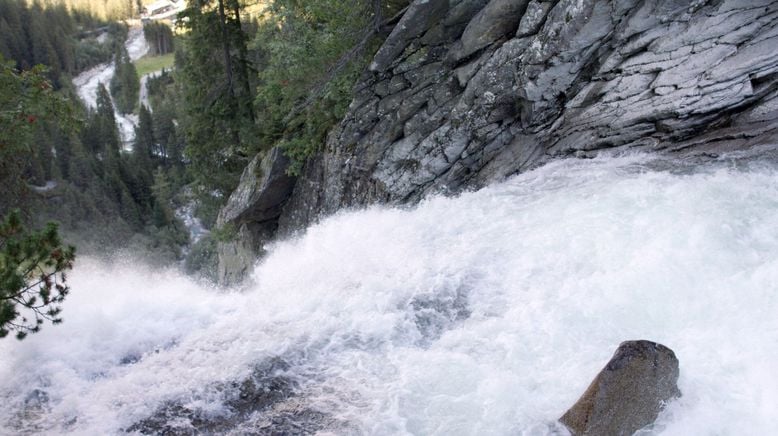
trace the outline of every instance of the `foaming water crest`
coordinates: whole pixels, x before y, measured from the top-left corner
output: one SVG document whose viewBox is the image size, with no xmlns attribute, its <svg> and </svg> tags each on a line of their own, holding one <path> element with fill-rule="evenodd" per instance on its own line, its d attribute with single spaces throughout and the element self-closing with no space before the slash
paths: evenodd
<svg viewBox="0 0 778 436">
<path fill-rule="evenodd" d="M 107 264 L 95 259 L 80 259 L 72 277 L 63 326 L 49 327 L 22 342 L 0 341 L 0 430 L 8 432 L 99 434 L 201 431 L 238 434 L 288 428 L 330 434 L 565 434 L 554 422 L 575 401 L 622 340 L 651 339 L 673 348 L 680 359 L 682 397 L 669 405 L 649 433 L 673 435 L 704 434 L 769 434 L 775 429 L 778 394 L 778 169 L 764 161 L 734 166 L 721 162 L 698 168 L 645 156 L 627 158 L 561 161 L 482 190 L 452 198 L 434 197 L 409 210 L 378 208 L 338 214 L 308 229 L 304 235 L 275 245 L 253 273 L 252 284 L 243 292 L 205 288 L 173 271 L 159 272 L 134 264 Z"/>
</svg>

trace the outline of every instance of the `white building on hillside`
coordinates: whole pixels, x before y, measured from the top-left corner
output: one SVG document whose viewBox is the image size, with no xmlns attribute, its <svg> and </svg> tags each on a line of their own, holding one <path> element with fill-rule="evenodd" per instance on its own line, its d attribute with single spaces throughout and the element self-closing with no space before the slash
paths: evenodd
<svg viewBox="0 0 778 436">
<path fill-rule="evenodd" d="M 158 0 L 142 8 L 141 19 L 145 21 L 150 20 L 162 20 L 167 19 L 174 20 L 176 15 L 186 7 L 186 0 Z"/>
</svg>

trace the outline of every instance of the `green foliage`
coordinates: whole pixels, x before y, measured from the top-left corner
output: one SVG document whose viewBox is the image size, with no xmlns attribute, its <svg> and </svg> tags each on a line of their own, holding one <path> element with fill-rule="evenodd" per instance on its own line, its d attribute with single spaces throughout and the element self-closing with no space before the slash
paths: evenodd
<svg viewBox="0 0 778 436">
<path fill-rule="evenodd" d="M 151 107 L 155 113 L 164 101 L 170 101 L 177 98 L 177 91 L 175 88 L 175 83 L 174 76 L 169 69 L 165 68 L 159 74 L 149 78 L 146 85 L 151 106 Z"/>
<path fill-rule="evenodd" d="M 90 112 L 87 125 L 82 136 L 85 151 L 80 153 L 82 165 L 86 163 L 88 168 L 79 172 L 78 183 L 71 169 L 70 180 L 80 189 L 67 191 L 72 197 L 65 208 L 69 211 L 72 205 L 83 203 L 89 212 L 85 214 L 70 211 L 81 216 L 83 221 L 99 223 L 102 229 L 113 229 L 118 238 L 111 240 L 109 230 L 97 238 L 105 241 L 104 246 L 128 245 L 120 238 L 132 236 L 133 247 L 139 250 L 159 252 L 161 259 L 174 260 L 180 256 L 180 246 L 186 243 L 187 235 L 170 208 L 170 195 L 166 194 L 164 199 L 160 199 L 159 180 L 155 178 L 155 172 L 166 179 L 171 161 L 165 156 L 155 136 L 153 116 L 145 106 L 141 106 L 132 153 L 122 152 L 110 98 L 106 89 L 101 84 L 98 88 L 97 106 L 95 111 Z M 76 228 L 84 239 L 81 221 L 67 221 L 71 228 Z M 89 236 L 86 242 L 93 244 L 95 238 Z M 174 136 L 175 125 L 169 133 Z M 114 217 L 113 223 L 108 217 Z"/>
<path fill-rule="evenodd" d="M 296 175 L 309 155 L 322 148 L 327 133 L 343 116 L 352 97 L 352 88 L 358 74 L 366 65 L 369 55 L 376 46 L 370 37 L 374 13 L 372 2 L 364 1 L 355 2 L 339 0 L 275 0 L 268 11 L 268 20 L 263 22 L 252 45 L 265 51 L 266 62 L 259 74 L 261 82 L 256 100 L 258 121 L 262 126 L 261 147 L 267 149 L 279 143 L 293 162 L 288 171 Z"/>
<path fill-rule="evenodd" d="M 155 147 L 154 152 L 164 165 L 175 184 L 180 187 L 188 182 L 184 170 L 184 159 L 183 155 L 184 143 L 176 126 L 179 116 L 179 97 L 175 81 L 171 72 L 164 70 L 160 74 L 147 80 L 147 87 L 149 103 L 153 110 L 151 117 Z"/>
<path fill-rule="evenodd" d="M 152 189 L 154 201 L 153 212 L 153 219 L 156 227 L 161 228 L 171 225 L 176 219 L 173 211 L 171 207 L 172 199 L 172 192 L 171 185 L 165 173 L 162 168 L 158 168 L 154 174 L 154 182 Z"/>
<path fill-rule="evenodd" d="M 107 90 L 103 84 L 99 84 L 97 89 L 96 110 L 89 113 L 86 125 L 82 132 L 82 141 L 87 150 L 95 157 L 103 156 L 106 150 L 118 150 L 120 143 L 114 112 L 114 108 Z M 102 174 L 99 170 L 97 174 Z"/>
<path fill-rule="evenodd" d="M 0 132 L 0 152 L 18 151 L 29 149 L 31 136 L 40 117 L 55 117 L 64 121 L 72 126 L 75 121 L 73 115 L 72 108 L 66 99 L 54 93 L 53 87 L 46 76 L 47 68 L 42 65 L 38 65 L 28 71 L 16 72 L 12 62 L 6 61 L 0 54 L 0 124 L 3 128 Z"/>
<path fill-rule="evenodd" d="M 224 202 L 225 198 L 213 191 L 209 192 L 199 185 L 194 181 L 190 181 L 189 189 L 193 198 L 195 199 L 195 207 L 193 215 L 199 218 L 203 226 L 208 229 L 214 229 L 219 213 Z"/>
<path fill-rule="evenodd" d="M 238 232 L 237 228 L 232 223 L 228 223 L 218 227 L 214 227 L 211 231 L 211 238 L 218 242 L 229 242 L 234 241 L 237 236 Z"/>
<path fill-rule="evenodd" d="M 172 29 L 164 23 L 158 21 L 154 21 L 143 25 L 144 36 L 148 43 L 149 47 L 149 55 L 154 56 L 165 55 L 174 51 L 174 35 Z"/>
<path fill-rule="evenodd" d="M 182 14 L 185 33 L 184 43 L 177 55 L 177 74 L 176 81 L 180 86 L 182 109 L 179 121 L 187 145 L 185 153 L 190 162 L 191 172 L 207 192 L 215 191 L 221 196 L 227 196 L 237 184 L 241 172 L 255 143 L 257 132 L 252 105 L 254 84 L 248 72 L 251 68 L 246 42 L 250 28 L 243 25 L 240 18 L 241 8 L 236 0 L 192 2 Z"/>
<path fill-rule="evenodd" d="M 130 60 L 124 45 L 117 45 L 117 47 L 114 59 L 115 65 L 115 71 L 110 83 L 111 94 L 114 98 L 116 108 L 120 113 L 127 114 L 133 112 L 139 98 L 140 84 L 138 74 L 134 65 Z"/>
<path fill-rule="evenodd" d="M 184 269 L 187 274 L 199 276 L 204 278 L 213 282 L 217 281 L 218 262 L 217 247 L 217 241 L 209 235 L 206 235 L 190 247 L 189 251 L 184 262 Z"/>
<path fill-rule="evenodd" d="M 66 283 L 65 271 L 72 269 L 76 250 L 71 246 L 64 246 L 61 242 L 56 224 L 50 222 L 43 231 L 29 231 L 22 225 L 19 210 L 11 212 L 0 224 L 0 338 L 7 336 L 11 332 L 16 332 L 17 339 L 22 339 L 30 333 L 38 332 L 46 319 L 55 324 L 60 323 L 61 304 L 70 290 Z"/>
<path fill-rule="evenodd" d="M 47 76 L 57 89 L 65 85 L 67 78 L 62 76 L 72 75 L 98 64 L 108 61 L 113 54 L 114 42 L 118 39 L 125 40 L 126 28 L 120 25 L 107 26 L 105 22 L 97 19 L 89 13 L 70 11 L 60 3 L 42 5 L 38 2 L 29 2 L 13 0 L 0 0 L 0 54 L 17 62 L 14 66 L 25 71 L 40 63 L 49 66 Z M 104 31 L 109 35 L 105 42 L 98 41 L 97 36 Z M 119 33 L 119 28 L 124 28 L 124 34 Z"/>
<path fill-rule="evenodd" d="M 189 243 L 189 236 L 184 224 L 175 216 L 172 206 L 173 185 L 163 167 L 158 167 L 153 176 L 153 184 L 150 189 L 151 193 L 151 204 L 147 209 L 146 215 L 150 218 L 147 223 L 142 233 L 137 233 L 133 238 L 130 244 L 135 249 L 145 253 L 150 253 L 157 263 L 162 262 L 170 262 L 182 259 L 181 247 Z"/>
<path fill-rule="evenodd" d="M 123 44 L 127 37 L 128 31 L 127 26 L 117 23 L 111 23 L 108 25 L 102 25 L 94 31 L 82 32 L 75 42 L 75 70 L 73 74 L 84 71 L 99 64 L 110 62 L 114 56 L 117 46 Z"/>
<path fill-rule="evenodd" d="M 169 112 L 160 109 L 153 103 L 156 128 L 168 130 L 168 119 L 178 121 L 175 141 L 186 143 L 185 156 L 189 174 L 197 184 L 198 206 L 197 215 L 209 229 L 214 223 L 220 207 L 236 185 L 248 160 L 258 152 L 279 145 L 293 161 L 287 172 L 297 174 L 309 156 L 323 146 L 328 132 L 344 115 L 352 98 L 352 87 L 379 42 L 375 26 L 382 14 L 396 10 L 408 0 L 377 2 L 373 0 L 276 0 L 269 2 L 260 21 L 247 21 L 241 17 L 242 6 L 235 0 L 192 1 L 182 15 L 182 43 L 176 45 L 174 83 L 163 87 L 175 90 L 174 96 L 166 95 L 163 101 L 174 101 L 176 106 Z M 156 134 L 157 140 L 162 142 L 165 134 Z M 384 8 L 378 14 L 375 8 L 378 3 Z M 150 83 L 150 90 L 158 84 Z"/>
<path fill-rule="evenodd" d="M 74 55 L 72 46 L 69 42 L 75 30 L 75 24 L 64 7 L 52 7 L 45 11 L 40 3 L 34 2 L 29 6 L 24 2 L 5 0 L 0 0 L 0 38 L 3 42 L 0 46 L 4 55 L 19 61 L 18 67 L 22 69 L 28 69 L 37 64 L 46 64 L 50 66 L 51 79 L 57 82 L 61 71 L 72 71 L 74 63 Z"/>
<path fill-rule="evenodd" d="M 34 140 L 40 128 L 55 126 L 68 131 L 74 130 L 77 126 L 77 119 L 67 98 L 54 92 L 52 84 L 46 77 L 46 69 L 42 66 L 37 66 L 28 71 L 19 72 L 14 69 L 12 62 L 6 62 L 0 54 L 0 184 L 3 188 L 3 195 L 0 199 L 0 214 L 7 213 L 11 208 L 24 206 L 29 190 L 25 183 L 25 174 L 42 148 Z M 47 124 L 48 119 L 55 120 Z"/>
<path fill-rule="evenodd" d="M 147 107 L 142 105 L 139 112 L 139 118 L 138 125 L 135 130 L 135 143 L 133 149 L 133 156 L 136 169 L 145 173 L 150 177 L 153 172 L 153 160 L 155 155 L 159 155 L 155 139 L 152 116 Z"/>
<path fill-rule="evenodd" d="M 161 228 L 152 226 L 147 227 L 143 233 L 136 233 L 133 237 L 130 247 L 137 252 L 145 254 L 150 262 L 157 265 L 168 264 L 182 260 L 182 252 L 181 247 L 185 246 L 188 242 L 188 234 L 182 224 L 179 221 L 177 224 Z"/>
</svg>

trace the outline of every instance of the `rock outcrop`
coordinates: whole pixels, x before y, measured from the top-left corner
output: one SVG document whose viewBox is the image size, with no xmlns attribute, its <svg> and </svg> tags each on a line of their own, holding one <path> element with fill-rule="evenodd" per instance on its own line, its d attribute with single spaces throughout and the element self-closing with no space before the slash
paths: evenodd
<svg viewBox="0 0 778 436">
<path fill-rule="evenodd" d="M 218 249 L 219 264 L 218 271 L 219 281 L 224 284 L 234 284 L 241 280 L 255 260 L 263 251 L 263 245 L 275 235 L 278 218 L 281 214 L 283 205 L 289 197 L 294 186 L 295 179 L 285 173 L 289 161 L 278 148 L 273 148 L 267 153 L 256 156 L 244 170 L 238 187 L 231 195 L 227 203 L 221 210 L 217 220 L 217 227 L 223 228 L 228 227 L 234 229 L 235 233 L 229 236 L 226 241 L 219 242 Z"/>
<path fill-rule="evenodd" d="M 577 403 L 564 414 L 560 420 L 575 436 L 584 435 L 599 435 L 628 436 L 653 423 L 667 402 L 681 395 L 676 385 L 679 375 L 679 363 L 673 351 L 662 345 L 649 341 L 641 340 L 623 342 L 607 365 L 596 377 Z"/>
<path fill-rule="evenodd" d="M 323 151 L 308 161 L 277 221 L 281 235 L 304 227 L 322 216 L 347 207 L 379 202 L 409 203 L 435 192 L 449 193 L 482 186 L 560 156 L 591 156 L 604 149 L 661 151 L 679 153 L 712 153 L 762 144 L 774 144 L 778 138 L 778 34 L 778 0 L 415 0 L 390 34 L 355 88 L 355 97 L 344 120 L 331 132 Z"/>
</svg>

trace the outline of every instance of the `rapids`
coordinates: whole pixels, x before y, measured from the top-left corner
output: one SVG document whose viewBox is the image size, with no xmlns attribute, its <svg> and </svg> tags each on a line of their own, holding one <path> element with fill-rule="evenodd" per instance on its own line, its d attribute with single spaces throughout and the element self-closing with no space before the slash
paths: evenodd
<svg viewBox="0 0 778 436">
<path fill-rule="evenodd" d="M 159 271 L 138 262 L 78 258 L 61 326 L 50 326 L 22 341 L 0 340 L 0 433 L 113 434 L 129 431 L 266 432 L 272 430 L 329 434 L 512 435 L 566 434 L 553 422 L 575 401 L 623 339 L 651 339 L 673 348 L 680 361 L 682 398 L 671 403 L 648 434 L 679 435 L 774 434 L 778 415 L 778 165 L 774 161 L 725 157 L 703 166 L 642 155 L 626 157 L 558 161 L 478 191 L 451 197 L 435 196 L 410 209 L 375 207 L 331 216 L 293 239 L 275 244 L 243 290 L 206 287 L 174 271 Z"/>
</svg>

